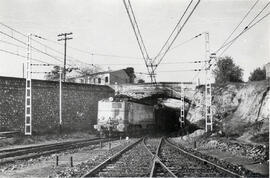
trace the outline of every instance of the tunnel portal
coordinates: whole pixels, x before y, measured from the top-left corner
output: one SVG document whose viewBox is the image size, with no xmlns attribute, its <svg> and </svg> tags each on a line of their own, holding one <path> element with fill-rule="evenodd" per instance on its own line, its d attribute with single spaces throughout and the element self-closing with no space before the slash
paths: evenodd
<svg viewBox="0 0 270 178">
<path fill-rule="evenodd" d="M 157 132 L 164 132 L 166 133 L 175 132 L 179 131 L 180 127 L 179 120 L 179 110 L 172 108 L 167 107 L 163 107 L 161 108 L 155 109 L 154 114 L 156 125 Z"/>
</svg>

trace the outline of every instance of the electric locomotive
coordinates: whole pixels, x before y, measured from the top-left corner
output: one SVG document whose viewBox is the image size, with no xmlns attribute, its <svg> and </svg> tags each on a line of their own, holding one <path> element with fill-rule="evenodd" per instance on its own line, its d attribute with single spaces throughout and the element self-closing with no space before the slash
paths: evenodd
<svg viewBox="0 0 270 178">
<path fill-rule="evenodd" d="M 110 135 L 127 134 L 131 134 L 140 132 L 151 129 L 154 129 L 155 125 L 154 111 L 154 107 L 149 105 L 142 104 L 129 101 L 115 101 L 114 102 L 112 98 L 104 100 L 100 100 L 98 103 L 98 109 L 97 124 L 93 127 L 102 135 Z"/>
</svg>

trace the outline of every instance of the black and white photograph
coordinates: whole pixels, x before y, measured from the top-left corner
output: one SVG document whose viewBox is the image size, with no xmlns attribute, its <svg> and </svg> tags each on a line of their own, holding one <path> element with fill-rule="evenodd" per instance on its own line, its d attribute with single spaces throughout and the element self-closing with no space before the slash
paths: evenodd
<svg viewBox="0 0 270 178">
<path fill-rule="evenodd" d="M 270 0 L 0 0 L 0 177 L 6 178 L 97 177 L 258 177 L 269 177 L 269 129 L 270 107 Z"/>
</svg>

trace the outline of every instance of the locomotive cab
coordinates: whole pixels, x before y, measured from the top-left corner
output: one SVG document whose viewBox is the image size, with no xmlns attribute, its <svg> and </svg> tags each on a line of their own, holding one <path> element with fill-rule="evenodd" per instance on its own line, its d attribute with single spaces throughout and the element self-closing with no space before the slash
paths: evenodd
<svg viewBox="0 0 270 178">
<path fill-rule="evenodd" d="M 126 117 L 125 116 L 125 102 L 115 102 L 106 100 L 102 100 L 98 102 L 98 111 L 97 124 L 93 126 L 97 131 L 105 133 L 112 132 L 125 132 L 127 127 L 127 122 L 125 122 Z"/>
<path fill-rule="evenodd" d="M 98 102 L 98 111 L 97 124 L 93 127 L 102 135 L 112 135 L 124 133 L 128 133 L 132 134 L 135 133 L 139 133 L 143 131 L 148 131 L 153 129 L 155 125 L 155 121 L 153 112 L 154 110 L 153 106 L 146 105 L 127 101 L 115 101 L 111 100 L 102 100 Z"/>
</svg>

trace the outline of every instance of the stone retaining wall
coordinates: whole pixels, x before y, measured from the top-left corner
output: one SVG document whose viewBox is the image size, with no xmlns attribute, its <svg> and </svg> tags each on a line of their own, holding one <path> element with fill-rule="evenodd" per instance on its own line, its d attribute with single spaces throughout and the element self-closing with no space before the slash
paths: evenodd
<svg viewBox="0 0 270 178">
<path fill-rule="evenodd" d="M 62 108 L 63 130 L 75 131 L 80 130 L 93 130 L 93 126 L 96 122 L 97 114 L 97 105 L 98 101 L 104 98 L 107 98 L 114 95 L 114 90 L 107 86 L 102 86 L 86 84 L 63 83 L 62 98 Z M 59 126 L 59 82 L 36 80 L 32 80 L 32 119 L 33 133 L 42 133 L 55 132 Z M 20 78 L 0 77 L 0 131 L 13 130 L 18 130 L 24 133 L 25 109 L 25 79 Z"/>
</svg>

